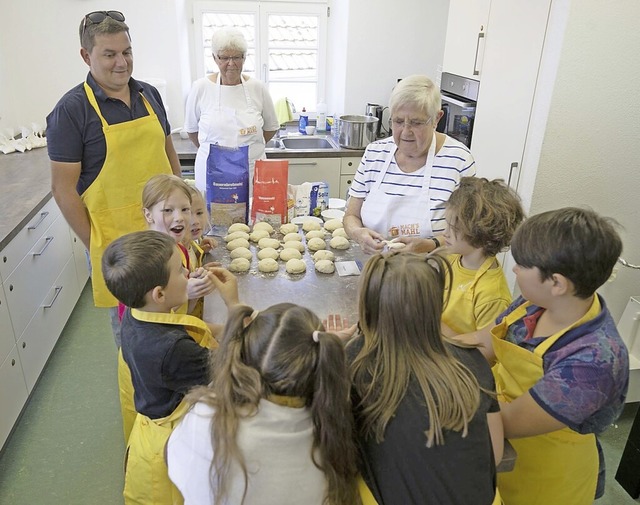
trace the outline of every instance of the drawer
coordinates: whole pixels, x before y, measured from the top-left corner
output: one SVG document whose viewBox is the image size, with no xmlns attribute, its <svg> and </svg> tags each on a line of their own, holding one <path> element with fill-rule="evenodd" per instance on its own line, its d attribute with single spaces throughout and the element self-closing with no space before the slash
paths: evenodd
<svg viewBox="0 0 640 505">
<path fill-rule="evenodd" d="M 89 274 L 87 256 L 87 252 L 83 242 L 79 238 L 71 228 L 69 228 L 70 238 L 71 236 L 72 247 L 79 287 L 81 291 L 88 280 Z"/>
<path fill-rule="evenodd" d="M 43 206 L 19 232 L 11 241 L 0 253 L 0 277 L 6 281 L 11 273 L 20 263 L 24 257 L 34 246 L 48 228 L 61 213 L 53 198 Z"/>
<path fill-rule="evenodd" d="M 340 178 L 340 198 L 348 200 L 349 196 L 348 195 L 348 191 L 352 183 L 354 175 L 342 175 Z"/>
<path fill-rule="evenodd" d="M 14 346 L 10 353 L 0 365 L 0 405 L 2 405 L 0 412 L 0 448 L 3 446 L 16 421 L 20 414 L 23 407 L 27 400 L 28 394 L 18 353 L 16 346 Z"/>
<path fill-rule="evenodd" d="M 59 216 L 35 244 L 19 265 L 4 283 L 5 292 L 16 339 L 19 339 L 28 323 L 40 305 L 47 301 L 48 291 L 72 255 L 71 242 L 69 238 L 68 226 L 63 217 Z"/>
<path fill-rule="evenodd" d="M 52 285 L 17 343 L 18 351 L 23 368 L 25 381 L 29 392 L 32 390 L 58 339 L 78 299 L 78 287 L 74 260 L 70 256 L 67 263 L 59 276 Z"/>
<path fill-rule="evenodd" d="M 15 345 L 15 341 L 13 329 L 9 315 L 8 308 L 2 287 L 0 285 L 0 363 L 3 363 L 5 359 L 11 351 Z"/>
<path fill-rule="evenodd" d="M 288 180 L 289 184 L 299 185 L 305 182 L 312 182 L 323 181 L 328 183 L 330 197 L 339 197 L 340 185 L 340 163 L 338 158 L 293 158 L 289 160 Z"/>
<path fill-rule="evenodd" d="M 341 160 L 341 164 L 340 171 L 341 175 L 351 175 L 355 174 L 360 163 L 362 157 L 342 157 Z"/>
</svg>

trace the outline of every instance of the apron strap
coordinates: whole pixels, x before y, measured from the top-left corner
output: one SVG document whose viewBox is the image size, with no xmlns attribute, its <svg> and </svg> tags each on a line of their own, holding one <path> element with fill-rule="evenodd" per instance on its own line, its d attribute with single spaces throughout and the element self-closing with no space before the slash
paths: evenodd
<svg viewBox="0 0 640 505">
<path fill-rule="evenodd" d="M 212 338 L 211 332 L 208 326 L 199 318 L 187 314 L 173 313 L 164 313 L 148 312 L 133 308 L 131 308 L 131 315 L 136 319 L 140 321 L 157 323 L 162 324 L 182 325 L 186 327 L 190 330 L 204 337 Z"/>
<path fill-rule="evenodd" d="M 84 89 L 87 96 L 89 102 L 92 106 L 96 112 L 99 117 L 104 128 L 110 126 L 104 118 L 98 105 L 97 100 L 93 91 L 86 81 L 84 83 Z M 142 98 L 145 107 L 150 117 L 156 115 L 155 112 L 143 93 L 138 93 Z"/>
<path fill-rule="evenodd" d="M 476 285 L 482 276 L 490 269 L 493 264 L 497 259 L 492 256 L 487 257 L 481 266 L 477 271 L 474 277 L 474 279 L 468 287 L 465 293 L 465 299 L 472 300 Z M 462 257 L 460 257 L 460 265 L 461 263 Z"/>
</svg>

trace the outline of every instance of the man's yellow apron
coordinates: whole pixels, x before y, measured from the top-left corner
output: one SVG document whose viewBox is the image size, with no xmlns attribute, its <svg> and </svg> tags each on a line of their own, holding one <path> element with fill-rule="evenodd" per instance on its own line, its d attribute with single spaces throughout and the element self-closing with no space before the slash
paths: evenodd
<svg viewBox="0 0 640 505">
<path fill-rule="evenodd" d="M 189 408 L 183 400 L 169 416 L 153 420 L 134 411 L 135 417 L 130 423 L 130 434 L 125 433 L 127 444 L 127 453 L 125 463 L 125 478 L 124 497 L 126 505 L 136 504 L 157 505 L 165 504 L 169 505 L 182 503 L 182 497 L 169 478 L 164 456 L 164 447 L 174 427 Z M 137 320 L 165 324 L 176 324 L 183 325 L 191 337 L 202 347 L 211 348 L 217 346 L 208 327 L 202 320 L 186 314 L 144 312 L 136 309 L 131 309 L 132 316 Z M 127 383 L 131 388 L 131 401 L 133 401 L 133 392 L 130 371 L 123 359 L 120 350 L 118 371 L 120 388 Z M 121 403 L 123 398 L 121 389 Z"/>
<path fill-rule="evenodd" d="M 193 316 L 181 313 L 155 313 L 145 312 L 135 309 L 131 309 L 131 313 L 134 318 L 143 321 L 167 324 L 182 324 L 191 337 L 201 346 L 210 349 L 217 347 L 217 342 L 213 337 L 208 326 L 200 319 Z M 134 402 L 134 392 L 130 370 L 123 358 L 121 348 L 118 353 L 118 379 L 120 402 L 125 443 L 128 443 L 137 415 Z"/>
<path fill-rule="evenodd" d="M 88 211 L 91 227 L 90 250 L 94 304 L 99 307 L 110 307 L 117 306 L 117 301 L 108 290 L 104 281 L 101 268 L 101 259 L 106 246 L 121 235 L 147 228 L 142 211 L 142 190 L 147 181 L 154 175 L 162 173 L 171 174 L 171 166 L 165 150 L 166 136 L 164 130 L 150 104 L 141 93 L 142 98 L 149 115 L 141 118 L 110 126 L 102 115 L 94 94 L 86 82 L 84 87 L 89 101 L 100 118 L 106 143 L 106 157 L 102 168 L 97 177 L 81 196 Z"/>
<path fill-rule="evenodd" d="M 535 436 L 510 440 L 517 454 L 514 471 L 498 473 L 498 489 L 505 505 L 590 505 L 594 502 L 599 465 L 595 434 L 582 435 L 566 427 L 557 431 Z M 570 330 L 596 317 L 601 311 L 600 303 L 596 295 L 593 304 L 584 316 L 570 326 L 547 338 L 531 352 L 505 340 L 508 327 L 516 321 L 526 316 L 526 308 L 531 304 L 525 303 L 503 319 L 492 331 L 493 346 L 498 362 L 493 368 L 499 400 L 503 402 L 511 402 L 532 388 L 543 375 L 543 355 L 560 337 Z"/>
</svg>

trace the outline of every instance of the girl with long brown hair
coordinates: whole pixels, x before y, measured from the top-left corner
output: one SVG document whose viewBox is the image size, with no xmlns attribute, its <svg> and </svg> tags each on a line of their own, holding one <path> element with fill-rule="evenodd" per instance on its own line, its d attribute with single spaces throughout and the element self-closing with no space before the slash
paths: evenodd
<svg viewBox="0 0 640 505">
<path fill-rule="evenodd" d="M 312 505 L 350 505 L 359 503 L 356 485 L 356 448 L 353 438 L 353 426 L 349 395 L 349 380 L 343 345 L 337 336 L 325 332 L 320 320 L 312 311 L 294 304 L 282 303 L 259 312 L 247 306 L 238 306 L 231 311 L 219 349 L 215 351 L 211 364 L 212 381 L 211 386 L 197 389 L 188 398 L 195 404 L 174 432 L 167 446 L 167 458 L 170 477 L 182 493 L 186 504 L 294 505 L 302 503 Z"/>
<path fill-rule="evenodd" d="M 502 428 L 492 373 L 486 361 L 478 350 L 449 340 L 441 335 L 440 322 L 443 308 L 445 281 L 451 270 L 447 261 L 438 255 L 422 255 L 403 252 L 374 255 L 367 263 L 363 271 L 359 297 L 359 334 L 346 346 L 353 383 L 352 398 L 358 437 L 363 463 L 361 470 L 365 481 L 380 504 L 470 504 L 489 505 L 494 501 L 496 466 L 502 455 Z"/>
</svg>

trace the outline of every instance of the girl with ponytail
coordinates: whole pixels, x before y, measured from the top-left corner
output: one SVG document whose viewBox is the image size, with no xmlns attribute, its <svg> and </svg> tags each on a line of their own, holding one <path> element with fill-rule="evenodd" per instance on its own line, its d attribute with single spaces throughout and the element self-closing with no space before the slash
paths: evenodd
<svg viewBox="0 0 640 505">
<path fill-rule="evenodd" d="M 356 449 L 353 440 L 353 425 L 349 397 L 349 379 L 343 346 L 338 337 L 325 331 L 319 318 L 308 309 L 284 302 L 259 312 L 247 306 L 237 306 L 230 313 L 219 348 L 214 352 L 211 363 L 212 384 L 193 391 L 187 398 L 194 405 L 173 433 L 167 445 L 167 459 L 170 477 L 182 493 L 186 504 L 269 504 L 350 505 L 360 503 L 356 486 Z"/>
</svg>

